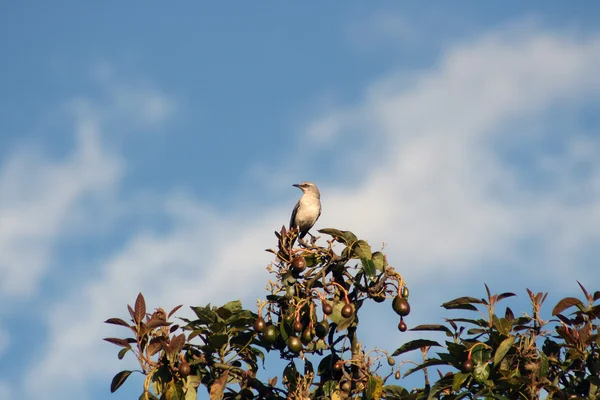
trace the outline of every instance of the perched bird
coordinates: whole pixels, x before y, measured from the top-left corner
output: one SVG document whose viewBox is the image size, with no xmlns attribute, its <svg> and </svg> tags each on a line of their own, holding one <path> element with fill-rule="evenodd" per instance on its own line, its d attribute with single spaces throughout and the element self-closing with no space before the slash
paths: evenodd
<svg viewBox="0 0 600 400">
<path fill-rule="evenodd" d="M 303 191 L 303 194 L 295 206 L 290 219 L 290 229 L 295 228 L 299 229 L 299 238 L 302 239 L 315 224 L 321 213 L 320 193 L 316 185 L 311 182 L 305 182 L 298 184 L 294 184 L 293 186 L 297 187 Z"/>
</svg>

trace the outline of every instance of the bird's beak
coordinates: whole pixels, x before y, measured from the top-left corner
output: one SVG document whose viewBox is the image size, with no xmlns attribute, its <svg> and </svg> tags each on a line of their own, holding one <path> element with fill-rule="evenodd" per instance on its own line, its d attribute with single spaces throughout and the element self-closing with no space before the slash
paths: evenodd
<svg viewBox="0 0 600 400">
<path fill-rule="evenodd" d="M 293 184 L 292 186 L 299 188 L 300 188 L 300 185 L 298 184 Z"/>
</svg>

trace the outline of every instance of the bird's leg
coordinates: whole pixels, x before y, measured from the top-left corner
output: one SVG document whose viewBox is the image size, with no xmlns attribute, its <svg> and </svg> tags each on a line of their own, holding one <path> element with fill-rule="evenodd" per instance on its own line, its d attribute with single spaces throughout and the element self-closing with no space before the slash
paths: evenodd
<svg viewBox="0 0 600 400">
<path fill-rule="evenodd" d="M 311 243 L 313 246 L 316 242 L 320 237 L 321 236 L 316 236 L 312 235 L 309 231 L 308 233 L 311 237 Z"/>
</svg>

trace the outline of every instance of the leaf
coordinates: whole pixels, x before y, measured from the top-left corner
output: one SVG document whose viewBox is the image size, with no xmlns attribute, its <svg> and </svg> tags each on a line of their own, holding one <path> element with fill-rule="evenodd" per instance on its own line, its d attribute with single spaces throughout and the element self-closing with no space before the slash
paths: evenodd
<svg viewBox="0 0 600 400">
<path fill-rule="evenodd" d="M 499 364 L 510 349 L 514 343 L 515 339 L 515 337 L 514 336 L 510 336 L 502 341 L 498 347 L 494 356 L 494 366 L 497 366 Z"/>
<path fill-rule="evenodd" d="M 165 395 L 166 400 L 184 400 L 184 396 L 183 389 L 180 384 L 173 382 L 175 381 L 170 381 L 168 385 Z"/>
<path fill-rule="evenodd" d="M 212 334 L 208 339 L 208 343 L 213 349 L 217 350 L 217 351 L 222 349 L 228 342 L 228 336 L 225 334 Z"/>
<path fill-rule="evenodd" d="M 593 295 L 593 300 L 596 301 L 599 299 L 600 299 L 600 291 L 595 291 Z"/>
<path fill-rule="evenodd" d="M 540 351 L 540 356 L 541 360 L 538 375 L 539 378 L 542 378 L 547 375 L 549 367 L 549 362 L 548 357 L 544 353 Z"/>
<path fill-rule="evenodd" d="M 121 360 L 122 360 L 124 356 L 131 348 L 129 347 L 125 347 L 120 350 L 118 354 L 118 359 Z"/>
<path fill-rule="evenodd" d="M 352 257 L 354 258 L 371 260 L 372 256 L 372 251 L 370 246 L 366 241 L 362 240 L 359 240 L 353 244 L 352 247 Z"/>
<path fill-rule="evenodd" d="M 224 395 L 224 391 L 226 386 L 227 378 L 230 370 L 225 370 L 221 375 L 221 376 L 214 380 L 213 384 L 210 387 L 210 400 L 222 400 Z"/>
<path fill-rule="evenodd" d="M 516 294 L 511 292 L 506 292 L 499 295 L 498 294 L 497 301 L 499 301 L 503 299 L 511 297 L 516 296 Z"/>
<path fill-rule="evenodd" d="M 330 371 L 331 369 L 331 365 L 332 357 L 330 353 L 329 355 L 325 356 L 320 362 L 317 369 L 317 374 L 320 376 L 324 375 Z"/>
<path fill-rule="evenodd" d="M 461 387 L 470 375 L 471 374 L 467 373 L 458 372 L 453 375 L 452 391 L 459 392 Z"/>
<path fill-rule="evenodd" d="M 515 320 L 514 319 L 514 314 L 512 310 L 508 307 L 506 307 L 505 314 L 505 319 L 509 321 Z"/>
<path fill-rule="evenodd" d="M 588 301 L 592 299 L 592 298 L 588 293 L 587 291 L 579 281 L 577 281 L 577 282 L 581 289 L 584 295 Z"/>
<path fill-rule="evenodd" d="M 213 323 L 217 320 L 217 316 L 215 312 L 211 310 L 209 306 L 205 307 L 190 307 L 194 312 L 198 318 L 198 321 L 193 321 L 195 322 L 204 325 L 208 324 Z"/>
<path fill-rule="evenodd" d="M 396 385 L 387 385 L 382 388 L 383 390 L 383 394 L 385 394 L 385 398 L 389 399 L 393 399 L 396 400 L 406 398 L 407 395 L 408 397 L 409 392 L 403 387 Z"/>
<path fill-rule="evenodd" d="M 135 322 L 135 313 L 133 309 L 132 310 L 131 306 L 127 305 L 128 311 L 129 312 L 131 317 L 134 322 Z"/>
<path fill-rule="evenodd" d="M 123 326 L 128 327 L 130 327 L 128 323 L 127 323 L 123 320 L 119 318 L 110 318 L 103 322 L 110 324 Z"/>
<path fill-rule="evenodd" d="M 441 392 L 446 391 L 450 389 L 452 385 L 452 382 L 450 378 L 443 378 L 439 380 L 431 387 L 431 388 L 428 395 L 427 400 L 432 400 L 440 397 L 437 395 Z"/>
<path fill-rule="evenodd" d="M 111 338 L 104 338 L 103 340 L 121 347 L 130 347 L 130 342 L 133 340 L 134 344 L 135 342 L 135 340 L 133 339 L 129 339 Z"/>
<path fill-rule="evenodd" d="M 476 310 L 478 309 L 471 304 L 483 304 L 484 302 L 480 299 L 472 297 L 464 296 L 466 297 L 460 297 L 450 301 L 442 304 L 442 307 L 449 309 L 469 309 Z M 467 306 L 470 305 L 472 306 L 465 308 L 460 306 Z"/>
<path fill-rule="evenodd" d="M 320 233 L 326 234 L 331 236 L 337 241 L 344 244 L 349 245 L 359 240 L 352 232 L 348 231 L 343 231 L 336 229 L 330 228 L 326 228 L 318 231 Z"/>
<path fill-rule="evenodd" d="M 240 300 L 234 300 L 236 301 L 231 301 L 220 307 L 228 310 L 233 314 L 236 314 L 242 311 L 242 304 Z"/>
<path fill-rule="evenodd" d="M 181 305 L 177 305 L 179 306 L 174 307 L 169 313 L 167 317 L 168 318 L 169 318 L 177 311 L 183 306 Z"/>
<path fill-rule="evenodd" d="M 440 347 L 440 344 L 435 341 L 424 339 L 418 339 L 411 341 L 407 342 L 397 349 L 392 353 L 392 357 L 414 350 L 429 346 L 436 346 Z"/>
<path fill-rule="evenodd" d="M 173 322 L 169 322 L 159 319 L 152 319 L 146 324 L 146 328 L 149 330 L 151 330 L 158 327 L 166 326 L 170 326 L 172 323 Z"/>
<path fill-rule="evenodd" d="M 184 400 L 197 400 L 197 389 L 194 387 L 190 387 L 190 385 L 188 385 L 186 390 Z M 190 377 L 191 376 L 188 376 L 188 381 Z"/>
<path fill-rule="evenodd" d="M 140 292 L 137 297 L 135 302 L 134 309 L 134 321 L 137 323 L 141 322 L 144 317 L 146 313 L 146 306 L 144 298 L 141 292 Z"/>
<path fill-rule="evenodd" d="M 448 334 L 452 334 L 450 330 L 450 329 L 443 325 L 433 324 L 422 324 L 424 325 L 419 325 L 410 329 L 410 331 L 437 331 L 444 332 Z"/>
<path fill-rule="evenodd" d="M 361 262 L 363 269 L 364 272 L 366 276 L 367 277 L 372 280 L 375 278 L 376 270 L 375 265 L 372 259 L 361 258 Z"/>
<path fill-rule="evenodd" d="M 366 399 L 380 400 L 383 386 L 383 381 L 381 377 L 377 376 L 369 375 L 368 379 L 368 383 L 366 387 L 366 391 L 365 396 Z"/>
<path fill-rule="evenodd" d="M 372 259 L 375 269 L 379 271 L 383 271 L 384 269 L 388 264 L 385 256 L 382 252 L 378 251 L 372 254 Z"/>
<path fill-rule="evenodd" d="M 403 377 L 406 377 L 413 373 L 428 367 L 438 365 L 448 365 L 448 363 L 444 361 L 437 359 L 427 359 L 426 361 L 414 368 L 407 370 Z"/>
<path fill-rule="evenodd" d="M 286 382 L 289 387 L 290 392 L 295 392 L 298 382 L 299 378 L 300 380 L 300 375 L 296 368 L 294 361 L 292 359 L 284 369 L 283 374 L 284 382 Z"/>
<path fill-rule="evenodd" d="M 482 383 L 486 381 L 487 380 L 489 376 L 490 370 L 489 366 L 487 362 L 483 362 L 481 363 L 477 363 L 472 373 L 474 378 L 478 383 Z"/>
<path fill-rule="evenodd" d="M 173 337 L 170 344 L 173 354 L 176 354 L 184 347 L 185 343 L 185 334 L 181 334 Z"/>
<path fill-rule="evenodd" d="M 563 311 L 568 308 L 575 305 L 583 305 L 583 303 L 579 299 L 572 297 L 568 297 L 563 299 L 553 308 L 552 315 L 555 316 Z"/>
<path fill-rule="evenodd" d="M 112 393 L 113 393 L 125 382 L 128 377 L 133 371 L 125 370 L 123 370 L 115 375 L 112 380 L 110 387 L 111 394 Z"/>
<path fill-rule="evenodd" d="M 499 318 L 495 315 L 492 316 L 493 325 L 498 331 L 498 332 L 504 336 L 508 336 L 510 332 L 511 327 L 511 323 L 505 318 Z"/>
</svg>

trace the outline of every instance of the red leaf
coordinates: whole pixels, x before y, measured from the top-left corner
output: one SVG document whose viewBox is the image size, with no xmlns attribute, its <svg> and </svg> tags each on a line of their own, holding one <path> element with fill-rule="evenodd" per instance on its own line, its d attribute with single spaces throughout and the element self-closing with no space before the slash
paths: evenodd
<svg viewBox="0 0 600 400">
<path fill-rule="evenodd" d="M 497 300 L 499 301 L 505 298 L 516 296 L 516 293 L 506 292 L 499 295 L 498 296 Z"/>
<path fill-rule="evenodd" d="M 592 300 L 592 298 L 588 293 L 587 291 L 579 281 L 577 281 L 578 284 L 582 290 L 583 293 L 587 300 L 590 301 Z"/>
<path fill-rule="evenodd" d="M 144 298 L 142 294 L 143 293 L 139 293 L 136 299 L 135 304 L 134 311 L 134 321 L 137 323 L 141 322 L 144 317 L 146 314 L 146 306 Z"/>
<path fill-rule="evenodd" d="M 168 317 L 169 318 L 178 310 L 183 306 L 181 305 L 179 305 L 175 307 L 169 312 Z"/>
<path fill-rule="evenodd" d="M 123 347 L 130 347 L 129 340 L 125 339 L 115 338 L 106 338 L 102 339 L 110 343 Z"/>
<path fill-rule="evenodd" d="M 555 316 L 563 311 L 568 308 L 575 305 L 581 305 L 583 304 L 579 299 L 571 297 L 569 297 L 562 299 L 554 308 L 551 315 Z"/>
<path fill-rule="evenodd" d="M 110 318 L 106 320 L 105 323 L 124 326 L 129 328 L 129 324 L 128 324 L 123 320 L 119 318 Z"/>
</svg>

